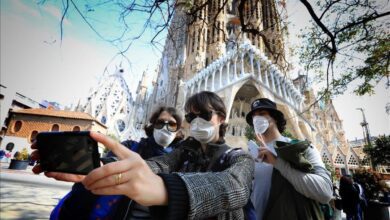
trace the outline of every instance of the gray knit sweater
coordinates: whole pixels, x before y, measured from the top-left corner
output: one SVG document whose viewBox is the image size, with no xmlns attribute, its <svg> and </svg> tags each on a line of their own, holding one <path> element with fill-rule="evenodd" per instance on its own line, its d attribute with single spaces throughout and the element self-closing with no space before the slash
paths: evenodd
<svg viewBox="0 0 390 220">
<path fill-rule="evenodd" d="M 252 181 L 254 173 L 254 161 L 250 155 L 240 150 L 228 157 L 225 162 L 224 169 L 215 173 L 213 168 L 216 163 L 220 163 L 221 156 L 229 147 L 224 144 L 209 144 L 205 152 L 198 146 L 192 146 L 192 142 L 186 146 L 177 149 L 169 154 L 154 158 L 147 161 L 152 170 L 162 176 L 167 188 L 168 194 L 168 207 L 151 208 L 152 214 L 157 215 L 162 219 L 244 219 L 244 215 L 243 208 L 248 201 L 250 194 Z"/>
</svg>

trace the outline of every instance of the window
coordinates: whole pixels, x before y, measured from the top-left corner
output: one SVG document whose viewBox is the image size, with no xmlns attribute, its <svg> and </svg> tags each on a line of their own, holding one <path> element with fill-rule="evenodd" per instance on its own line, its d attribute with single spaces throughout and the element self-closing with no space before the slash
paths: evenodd
<svg viewBox="0 0 390 220">
<path fill-rule="evenodd" d="M 74 126 L 72 130 L 73 131 L 80 131 L 81 130 L 79 126 Z"/>
<path fill-rule="evenodd" d="M 124 121 L 120 119 L 118 120 L 117 121 L 118 130 L 121 132 L 123 132 L 125 129 L 126 125 Z"/>
<path fill-rule="evenodd" d="M 323 152 L 322 157 L 322 161 L 326 164 L 332 165 L 331 164 L 331 162 L 329 158 L 325 152 Z"/>
<path fill-rule="evenodd" d="M 358 165 L 358 161 L 356 159 L 352 154 L 348 162 L 349 165 Z"/>
<path fill-rule="evenodd" d="M 344 160 L 343 157 L 339 154 L 337 154 L 335 161 L 336 164 L 344 164 Z"/>
<path fill-rule="evenodd" d="M 102 116 L 100 121 L 102 122 L 100 123 L 106 124 L 106 117 L 104 116 Z"/>
<path fill-rule="evenodd" d="M 21 130 L 22 126 L 22 121 L 19 121 L 19 120 L 15 122 L 12 130 L 13 132 L 14 133 L 15 133 Z"/>
<path fill-rule="evenodd" d="M 53 124 L 51 130 L 52 131 L 59 131 L 59 125 L 57 124 Z"/>
<path fill-rule="evenodd" d="M 38 133 L 39 132 L 35 130 L 33 131 L 32 131 L 30 135 L 29 142 L 31 143 L 35 140 Z"/>
</svg>

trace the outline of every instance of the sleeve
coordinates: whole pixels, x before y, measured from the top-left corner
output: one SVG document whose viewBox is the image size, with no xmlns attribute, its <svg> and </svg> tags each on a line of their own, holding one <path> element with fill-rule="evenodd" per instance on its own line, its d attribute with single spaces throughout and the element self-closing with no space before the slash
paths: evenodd
<svg viewBox="0 0 390 220">
<path fill-rule="evenodd" d="M 176 169 L 178 165 L 171 161 L 178 157 L 174 152 L 152 159 L 147 162 L 154 172 L 159 174 L 162 178 L 167 188 L 168 194 L 168 206 L 151 207 L 151 212 L 154 217 L 159 215 L 159 219 L 203 219 L 208 217 L 212 217 L 224 212 L 228 212 L 242 208 L 247 204 L 251 191 L 252 183 L 254 172 L 254 160 L 250 155 L 244 152 L 235 155 L 229 158 L 228 168 L 220 172 L 204 172 L 182 173 L 170 173 L 174 168 Z M 174 212 L 173 209 L 177 211 L 180 209 L 185 212 Z"/>
<path fill-rule="evenodd" d="M 251 187 L 254 174 L 254 159 L 248 154 L 243 152 L 229 158 L 228 168 L 220 172 L 194 173 L 177 173 L 185 183 L 189 197 L 189 215 L 190 219 L 200 219 L 214 216 L 220 213 L 228 212 L 242 208 L 247 204 L 251 191 Z"/>
<path fill-rule="evenodd" d="M 151 214 L 154 218 L 152 219 L 184 219 L 187 217 L 188 213 L 189 200 L 188 195 L 185 184 L 178 175 L 172 174 L 158 174 L 163 180 L 168 192 L 168 206 L 154 206 L 150 207 Z"/>
<path fill-rule="evenodd" d="M 309 198 L 317 201 L 321 203 L 327 203 L 331 200 L 333 192 L 332 188 L 332 184 L 330 176 L 323 163 L 320 156 L 319 152 L 313 147 L 308 147 L 305 153 L 305 158 L 313 165 L 314 171 L 313 173 L 308 173 L 302 172 L 291 167 L 289 163 L 280 158 L 277 158 L 274 168 L 278 170 L 294 187 L 298 192 Z"/>
</svg>

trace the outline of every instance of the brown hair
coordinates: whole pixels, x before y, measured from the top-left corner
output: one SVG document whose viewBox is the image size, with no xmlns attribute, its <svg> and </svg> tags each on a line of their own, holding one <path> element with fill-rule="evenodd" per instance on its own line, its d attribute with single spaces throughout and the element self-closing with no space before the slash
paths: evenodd
<svg viewBox="0 0 390 220">
<path fill-rule="evenodd" d="M 216 94 L 212 92 L 207 91 L 203 91 L 193 95 L 186 101 L 185 106 L 185 112 L 189 112 L 193 109 L 194 109 L 201 112 L 208 112 L 211 110 L 215 110 L 217 114 L 225 119 L 226 119 L 226 108 L 224 103 L 220 97 Z M 220 124 L 219 132 L 219 136 L 223 138 L 225 135 L 227 126 L 229 126 L 225 123 Z"/>
<path fill-rule="evenodd" d="M 157 110 L 153 112 L 149 120 L 149 124 L 145 125 L 144 128 L 146 135 L 149 137 L 153 136 L 154 124 L 162 112 L 166 112 L 170 114 L 176 121 L 178 129 L 182 128 L 181 127 L 182 121 L 183 120 L 181 115 L 176 108 L 172 107 L 160 106 Z"/>
</svg>

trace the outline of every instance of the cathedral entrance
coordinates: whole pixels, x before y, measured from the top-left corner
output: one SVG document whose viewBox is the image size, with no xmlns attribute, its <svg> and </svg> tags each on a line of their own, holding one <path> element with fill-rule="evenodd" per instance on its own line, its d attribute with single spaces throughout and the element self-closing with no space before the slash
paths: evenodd
<svg viewBox="0 0 390 220">
<path fill-rule="evenodd" d="M 238 147 L 246 148 L 247 143 L 247 139 L 245 135 L 248 126 L 245 119 L 246 114 L 250 111 L 250 105 L 252 101 L 263 96 L 253 83 L 250 80 L 240 87 L 237 92 L 234 96 L 232 104 L 229 112 L 228 119 L 227 124 L 228 122 L 228 128 L 226 134 L 226 140 L 231 146 Z"/>
</svg>

